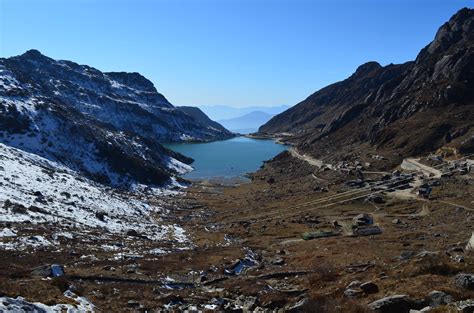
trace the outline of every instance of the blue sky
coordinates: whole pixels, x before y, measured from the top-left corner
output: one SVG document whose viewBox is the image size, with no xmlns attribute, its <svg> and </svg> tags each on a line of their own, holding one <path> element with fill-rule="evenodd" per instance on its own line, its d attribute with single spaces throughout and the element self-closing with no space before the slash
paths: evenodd
<svg viewBox="0 0 474 313">
<path fill-rule="evenodd" d="M 135 71 L 141 73 L 154 82 L 155 86 L 175 105 L 228 105 L 240 107 L 255 105 L 271 106 L 284 104 L 293 105 L 318 89 L 348 76 L 362 63 L 374 60 L 382 64 L 401 63 L 415 58 L 419 50 L 432 40 L 438 27 L 463 6 L 472 7 L 473 1 L 451 0 L 328 0 L 324 1 L 282 0 L 128 0 L 0 0 L 0 56 L 7 57 L 20 54 L 32 47 L 53 58 L 70 60 L 106 71 Z"/>
</svg>

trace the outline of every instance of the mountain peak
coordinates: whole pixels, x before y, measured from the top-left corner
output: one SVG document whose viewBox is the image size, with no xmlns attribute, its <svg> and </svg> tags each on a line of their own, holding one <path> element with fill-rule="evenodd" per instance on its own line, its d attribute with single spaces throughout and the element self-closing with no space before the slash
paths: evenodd
<svg viewBox="0 0 474 313">
<path fill-rule="evenodd" d="M 440 27 L 436 35 L 434 40 L 429 45 L 427 51 L 431 54 L 438 53 L 446 50 L 453 45 L 462 40 L 468 37 L 472 37 L 474 32 L 474 9 L 464 8 L 452 16 L 450 20 Z"/>
<path fill-rule="evenodd" d="M 377 70 L 383 67 L 379 64 L 380 63 L 374 61 L 370 61 L 359 66 L 356 71 L 353 75 L 354 77 L 358 77 L 365 76 L 376 70 Z"/>
<path fill-rule="evenodd" d="M 46 56 L 42 54 L 39 50 L 34 49 L 30 49 L 21 55 L 21 57 L 22 57 L 30 59 L 34 59 L 47 58 Z"/>
</svg>

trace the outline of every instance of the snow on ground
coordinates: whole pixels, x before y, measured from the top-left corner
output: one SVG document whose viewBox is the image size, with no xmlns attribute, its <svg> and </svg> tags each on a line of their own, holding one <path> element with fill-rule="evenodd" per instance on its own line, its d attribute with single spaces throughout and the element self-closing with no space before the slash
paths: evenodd
<svg viewBox="0 0 474 313">
<path fill-rule="evenodd" d="M 77 305 L 65 304 L 58 304 L 50 306 L 42 303 L 37 302 L 33 303 L 28 301 L 21 297 L 14 298 L 6 297 L 0 297 L 0 312 L 10 312 L 21 313 L 26 312 L 53 313 L 62 312 L 73 313 L 95 312 L 95 306 L 90 302 L 86 298 L 78 296 L 70 291 L 68 290 L 64 292 L 64 296 L 73 300 L 77 302 Z"/>
<path fill-rule="evenodd" d="M 191 172 L 193 169 L 193 167 L 177 160 L 175 158 L 169 157 L 167 161 L 167 167 L 177 172 L 177 173 L 182 175 Z"/>
<path fill-rule="evenodd" d="M 101 185 L 84 178 L 73 171 L 59 164 L 35 155 L 0 143 L 0 222 L 23 222 L 35 224 L 47 223 L 80 230 L 83 235 L 86 229 L 94 229 L 103 234 L 122 234 L 132 229 L 139 234 L 154 240 L 172 240 L 178 243 L 188 243 L 188 239 L 184 230 L 177 225 L 162 222 L 157 216 L 168 212 L 155 205 L 150 205 L 143 194 L 138 191 L 126 193 Z M 19 238 L 20 244 L 35 247 L 53 244 L 44 238 L 29 238 Z M 170 195 L 171 191 L 163 189 L 152 189 L 153 195 Z M 55 234 L 51 240 L 56 240 L 60 237 L 71 238 L 73 234 L 66 232 Z M 0 232 L 0 238 L 12 235 L 13 231 L 5 229 Z"/>
<path fill-rule="evenodd" d="M 8 228 L 4 228 L 1 232 L 0 230 L 0 238 L 3 237 L 15 237 L 16 235 L 16 231 L 12 230 Z"/>
</svg>

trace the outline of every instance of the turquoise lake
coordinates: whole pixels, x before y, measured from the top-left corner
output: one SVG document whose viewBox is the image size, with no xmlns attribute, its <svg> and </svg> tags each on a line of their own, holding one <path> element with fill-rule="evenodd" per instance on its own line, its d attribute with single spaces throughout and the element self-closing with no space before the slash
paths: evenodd
<svg viewBox="0 0 474 313">
<path fill-rule="evenodd" d="M 189 179 L 203 179 L 224 178 L 226 179 L 238 177 L 243 177 L 247 173 L 256 171 L 262 165 L 263 161 L 268 160 L 287 149 L 287 146 L 279 144 L 272 140 L 251 139 L 246 137 L 238 137 L 227 140 L 204 143 L 189 143 L 165 144 L 165 146 L 175 151 L 192 158 L 195 160 L 191 165 L 195 170 L 182 176 Z"/>
</svg>

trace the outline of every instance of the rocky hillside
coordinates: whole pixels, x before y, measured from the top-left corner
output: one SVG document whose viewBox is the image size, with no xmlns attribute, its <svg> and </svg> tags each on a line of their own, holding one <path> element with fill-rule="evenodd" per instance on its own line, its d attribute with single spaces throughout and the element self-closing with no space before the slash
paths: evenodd
<svg viewBox="0 0 474 313">
<path fill-rule="evenodd" d="M 464 152 L 474 152 L 473 126 L 474 114 L 474 10 L 465 8 L 461 10 L 439 29 L 433 41 L 420 52 L 415 61 L 405 63 L 382 66 L 376 62 L 369 62 L 360 66 L 353 75 L 343 81 L 328 86 L 316 92 L 300 103 L 275 117 L 259 129 L 259 133 L 274 136 L 284 135 L 301 150 L 319 156 L 349 147 L 355 147 L 367 144 L 378 150 L 389 151 L 398 155 L 417 155 L 432 151 L 444 146 L 453 146 Z"/>
<path fill-rule="evenodd" d="M 197 107 L 185 106 L 181 106 L 176 108 L 189 115 L 195 120 L 199 123 L 201 123 L 215 129 L 217 131 L 223 132 L 224 133 L 228 133 L 227 129 L 217 122 L 214 121 L 209 118 L 202 110 Z"/>
<path fill-rule="evenodd" d="M 231 137 L 232 133 L 223 128 L 216 128 L 213 123 L 206 123 L 205 119 L 196 120 L 193 116 L 175 108 L 155 88 L 151 82 L 139 74 L 119 72 L 103 73 L 91 67 L 67 61 L 57 61 L 47 57 L 35 50 L 31 50 L 17 57 L 0 59 L 0 142 L 36 154 L 53 161 L 58 162 L 97 181 L 117 185 L 128 185 L 132 183 L 153 184 L 161 184 L 168 181 L 171 176 L 190 169 L 186 164 L 193 160 L 163 148 L 159 142 L 166 141 L 205 141 Z"/>
</svg>

